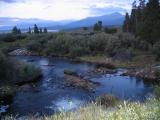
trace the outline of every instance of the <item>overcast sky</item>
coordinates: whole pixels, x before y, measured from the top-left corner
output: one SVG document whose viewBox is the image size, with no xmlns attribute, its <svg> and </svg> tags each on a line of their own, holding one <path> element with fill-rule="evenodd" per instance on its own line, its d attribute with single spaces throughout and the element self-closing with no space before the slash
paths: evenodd
<svg viewBox="0 0 160 120">
<path fill-rule="evenodd" d="M 9 17 L 28 18 L 37 18 L 42 19 L 59 21 L 60 20 L 76 20 L 91 16 L 94 16 L 107 14 L 115 12 L 125 13 L 127 11 L 129 12 L 131 8 L 131 2 L 132 4 L 133 0 L 0 0 L 0 17 Z"/>
</svg>

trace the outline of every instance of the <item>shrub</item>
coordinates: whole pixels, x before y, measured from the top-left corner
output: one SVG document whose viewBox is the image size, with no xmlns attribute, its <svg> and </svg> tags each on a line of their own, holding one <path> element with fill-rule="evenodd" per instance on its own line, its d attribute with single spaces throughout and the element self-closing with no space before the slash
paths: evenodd
<svg viewBox="0 0 160 120">
<path fill-rule="evenodd" d="M 69 55 L 74 58 L 75 57 L 85 55 L 89 53 L 90 52 L 88 48 L 84 48 L 80 46 L 71 46 L 69 50 Z"/>
<path fill-rule="evenodd" d="M 78 74 L 74 71 L 70 69 L 65 69 L 64 72 L 64 74 L 69 75 L 78 76 Z"/>
<path fill-rule="evenodd" d="M 160 42 L 156 42 L 158 43 L 154 44 L 153 49 L 154 54 L 155 53 L 157 60 L 160 60 Z"/>
<path fill-rule="evenodd" d="M 156 98 L 160 99 L 160 86 L 156 86 L 154 91 Z"/>
<path fill-rule="evenodd" d="M 11 102 L 13 97 L 15 93 L 15 89 L 13 87 L 9 86 L 2 86 L 4 87 L 0 87 L 0 100 L 5 100 L 6 103 L 10 102 L 9 103 Z"/>
<path fill-rule="evenodd" d="M 98 63 L 97 62 L 96 67 L 100 68 L 98 67 L 104 67 L 110 69 L 115 69 L 116 67 L 113 63 L 107 62 L 109 63 Z"/>
<path fill-rule="evenodd" d="M 17 84 L 21 84 L 25 83 L 32 82 L 36 81 L 42 76 L 41 71 L 40 69 L 30 64 L 23 64 L 22 66 L 22 64 L 18 67 L 17 71 L 18 70 L 17 80 L 14 82 Z"/>
<path fill-rule="evenodd" d="M 15 70 L 15 66 L 10 59 L 6 58 L 6 57 L 1 51 L 0 53 L 0 84 L 2 84 L 11 83 L 14 78 L 15 80 L 15 74 L 16 74 Z"/>
<path fill-rule="evenodd" d="M 11 33 L 7 34 L 0 34 L 0 41 L 8 42 L 12 42 L 16 41 L 16 36 L 13 34 L 9 34 Z"/>
<path fill-rule="evenodd" d="M 160 69 L 158 68 L 156 69 L 155 69 L 154 73 L 157 79 L 160 80 Z"/>
<path fill-rule="evenodd" d="M 104 52 L 107 42 L 110 36 L 104 33 L 98 33 L 100 34 L 96 34 L 92 36 L 91 37 L 89 43 L 90 50 L 93 52 Z"/>
<path fill-rule="evenodd" d="M 41 51 L 43 47 L 40 43 L 39 41 L 33 40 L 35 41 L 31 41 L 27 46 L 27 50 L 28 49 L 32 51 L 39 52 Z"/>
<path fill-rule="evenodd" d="M 24 39 L 28 36 L 25 34 L 14 34 L 9 33 L 5 34 L 0 34 L 0 41 L 9 42 L 16 42 L 14 41 Z"/>
<path fill-rule="evenodd" d="M 117 33 L 117 28 L 109 28 L 105 27 L 104 30 L 105 33 L 114 34 L 112 33 Z"/>
<path fill-rule="evenodd" d="M 105 95 L 101 96 L 96 99 L 97 104 L 101 105 L 107 108 L 107 107 L 111 107 L 115 106 L 118 100 L 116 97 L 110 94 Z"/>
<path fill-rule="evenodd" d="M 70 35 L 69 35 L 64 34 L 60 35 L 55 39 L 50 40 L 47 45 L 47 51 L 49 54 L 53 54 L 57 55 L 62 54 L 60 55 L 68 54 L 69 53 L 69 49 L 72 44 L 73 46 L 72 39 L 73 41 L 73 37 Z"/>
</svg>

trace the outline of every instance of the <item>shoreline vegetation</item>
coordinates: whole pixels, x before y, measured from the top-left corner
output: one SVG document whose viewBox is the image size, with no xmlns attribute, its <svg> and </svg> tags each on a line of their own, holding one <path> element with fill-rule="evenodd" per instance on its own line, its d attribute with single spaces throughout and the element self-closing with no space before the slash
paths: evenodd
<svg viewBox="0 0 160 120">
<path fill-rule="evenodd" d="M 0 53 L 0 87 L 0 101 L 2 101 L 5 103 L 3 104 L 8 104 L 12 102 L 12 98 L 13 99 L 16 92 L 20 87 L 26 84 L 28 84 L 33 83 L 39 81 L 42 76 L 41 70 L 33 65 L 24 63 L 8 57 L 6 56 L 1 52 Z"/>
<path fill-rule="evenodd" d="M 61 112 L 51 116 L 37 117 L 33 116 L 29 116 L 24 119 L 28 120 L 134 120 L 159 120 L 160 116 L 160 100 L 158 99 L 154 99 L 154 98 L 146 100 L 146 102 L 144 103 L 135 102 L 123 101 L 117 101 L 117 100 L 114 96 L 110 95 L 105 95 L 100 98 L 100 104 L 98 99 L 97 102 L 95 102 L 91 103 L 85 106 L 83 106 L 76 111 L 65 112 L 62 110 Z M 3 120 L 14 120 L 18 119 L 18 117 L 10 116 L 6 116 L 1 119 Z M 103 100 L 103 105 L 102 103 Z"/>
</svg>

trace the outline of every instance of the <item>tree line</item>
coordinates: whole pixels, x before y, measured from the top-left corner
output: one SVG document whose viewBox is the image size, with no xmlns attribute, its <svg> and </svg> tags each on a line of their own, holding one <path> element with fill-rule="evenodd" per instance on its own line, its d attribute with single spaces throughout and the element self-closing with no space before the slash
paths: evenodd
<svg viewBox="0 0 160 120">
<path fill-rule="evenodd" d="M 124 32 L 128 32 L 132 33 L 151 44 L 152 46 L 157 42 L 160 40 L 160 4 L 159 0 L 147 0 L 149 1 L 143 0 L 139 0 L 137 1 L 135 0 L 132 5 L 131 15 L 130 16 L 127 12 L 125 18 L 125 20 L 123 26 L 123 30 Z"/>
<path fill-rule="evenodd" d="M 47 33 L 48 31 L 46 27 L 44 29 L 40 28 L 35 24 L 33 30 L 32 32 L 32 30 L 29 26 L 29 28 L 27 33 L 31 34 L 32 33 L 36 34 Z M 21 29 L 19 28 L 16 27 L 18 26 L 14 26 L 12 30 L 12 33 L 15 34 L 21 34 Z"/>
<path fill-rule="evenodd" d="M 104 31 L 106 33 L 112 34 L 117 32 L 117 28 L 112 27 L 114 28 L 108 28 L 107 26 L 103 26 L 103 25 L 102 21 L 98 21 L 98 22 L 94 24 L 93 29 L 95 31 Z"/>
</svg>

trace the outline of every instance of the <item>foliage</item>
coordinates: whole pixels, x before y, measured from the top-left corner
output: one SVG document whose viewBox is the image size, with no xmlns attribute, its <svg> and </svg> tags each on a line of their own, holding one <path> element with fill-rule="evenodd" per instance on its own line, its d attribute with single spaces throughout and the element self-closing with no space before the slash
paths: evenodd
<svg viewBox="0 0 160 120">
<path fill-rule="evenodd" d="M 102 21 L 97 21 L 99 22 L 95 24 L 93 30 L 96 31 L 101 31 L 103 27 L 102 25 Z"/>
<path fill-rule="evenodd" d="M 157 56 L 157 60 L 160 60 L 160 42 L 157 42 L 153 47 L 153 51 L 156 55 Z"/>
<path fill-rule="evenodd" d="M 36 52 L 42 55 L 51 55 L 62 56 L 77 57 L 92 54 L 90 55 L 99 54 L 103 54 L 113 56 L 117 53 L 126 52 L 130 51 L 133 52 L 136 50 L 144 51 L 148 51 L 151 50 L 151 45 L 148 43 L 139 39 L 128 33 L 126 34 L 116 34 L 112 35 L 101 32 L 102 33 L 86 34 L 88 33 L 83 34 L 79 33 L 65 33 L 59 32 L 61 33 L 57 33 L 37 34 L 28 34 L 14 35 L 16 41 L 6 47 L 9 49 L 12 48 L 25 47 L 32 51 Z M 3 39 L 5 35 L 0 35 L 0 40 L 1 38 Z M 3 48 L 5 44 L 3 46 L 3 43 L 1 48 Z"/>
<path fill-rule="evenodd" d="M 4 102 L 11 102 L 12 99 L 15 93 L 15 91 L 13 87 L 9 86 L 0 86 L 0 100 L 8 100 Z"/>
<path fill-rule="evenodd" d="M 21 34 L 21 30 L 16 27 L 15 25 L 12 30 L 12 34 Z"/>
<path fill-rule="evenodd" d="M 110 94 L 105 94 L 107 95 L 103 95 L 97 98 L 96 101 L 98 105 L 101 105 L 107 108 L 108 107 L 112 107 L 116 105 L 118 101 L 118 99 L 114 96 Z"/>
<path fill-rule="evenodd" d="M 28 64 L 22 64 L 24 65 L 21 64 L 18 68 L 18 73 L 17 78 L 15 82 L 18 84 L 21 83 L 19 84 L 24 83 L 37 81 L 41 75 L 41 73 L 40 69 L 32 65 Z"/>
<path fill-rule="evenodd" d="M 48 32 L 47 28 L 44 28 L 44 33 L 48 33 Z"/>
<path fill-rule="evenodd" d="M 14 34 L 11 33 L 7 34 L 0 34 L 0 41 L 9 42 L 14 42 L 19 39 L 25 39 L 27 37 L 26 34 Z"/>
<path fill-rule="evenodd" d="M 31 34 L 32 33 L 31 28 L 29 26 L 28 33 Z"/>
<path fill-rule="evenodd" d="M 39 29 L 37 25 L 35 23 L 34 28 L 34 33 L 37 34 L 39 33 Z"/>
<path fill-rule="evenodd" d="M 155 70 L 155 74 L 158 80 L 160 80 L 160 68 L 156 68 Z"/>
<path fill-rule="evenodd" d="M 2 85 L 7 83 L 11 83 L 12 80 L 15 79 L 15 65 L 11 63 L 13 62 L 5 57 L 7 56 L 5 56 L 1 51 L 0 53 L 0 84 Z"/>
<path fill-rule="evenodd" d="M 115 69 L 116 67 L 113 63 L 109 62 L 101 63 L 100 62 L 95 65 L 99 68 L 100 67 L 104 67 L 110 69 Z"/>
<path fill-rule="evenodd" d="M 117 28 L 109 28 L 105 27 L 104 30 L 105 33 L 112 34 L 117 33 Z"/>
<path fill-rule="evenodd" d="M 156 98 L 160 100 L 160 86 L 156 86 L 154 91 Z"/>
<path fill-rule="evenodd" d="M 42 44 L 41 43 L 34 40 L 35 41 L 31 41 L 31 42 L 27 44 L 27 49 L 32 50 L 30 51 L 35 51 L 39 53 L 40 52 L 42 48 Z"/>
<path fill-rule="evenodd" d="M 39 34 L 25 34 L 13 35 L 12 33 L 11 38 L 13 39 L 7 39 L 10 40 L 14 39 L 14 42 L 10 43 L 4 43 L 2 42 L 6 41 L 5 36 L 10 36 L 10 34 L 5 34 L 0 35 L 0 39 L 3 40 L 3 41 L 0 42 L 0 47 L 6 52 L 20 47 L 24 47 L 32 51 L 39 53 L 40 55 L 61 56 L 66 56 L 74 58 L 77 57 L 87 55 L 104 54 L 112 57 L 113 56 L 120 53 L 124 53 L 135 54 L 135 51 L 151 51 L 152 49 L 152 45 L 145 41 L 139 40 L 139 38 L 135 38 L 134 35 L 128 33 L 118 34 L 110 35 L 112 34 L 107 34 L 103 32 L 95 33 L 91 34 L 86 32 L 84 33 L 68 33 L 61 32 L 57 33 L 49 33 L 43 34 L 45 33 Z M 158 49 L 157 45 L 154 47 L 156 51 L 155 53 L 158 55 Z"/>
<path fill-rule="evenodd" d="M 65 69 L 64 72 L 64 74 L 69 75 L 78 76 L 78 74 L 74 71 L 70 69 Z"/>
<path fill-rule="evenodd" d="M 90 53 L 90 52 L 89 48 L 85 48 L 80 46 L 71 46 L 69 50 L 69 56 L 73 58 L 74 58 L 78 56 L 86 55 L 86 54 Z"/>
<path fill-rule="evenodd" d="M 160 7 L 159 0 L 150 0 L 146 2 L 144 1 L 146 0 L 139 0 L 139 4 L 137 7 L 136 2 L 135 0 L 133 3 L 133 5 L 131 15 L 129 16 L 127 12 L 126 14 L 126 18 L 123 27 L 124 28 L 123 31 L 126 32 L 130 32 L 134 33 L 138 36 L 143 40 L 144 40 L 152 45 L 153 45 L 158 41 L 159 41 L 160 36 L 159 31 L 160 33 Z"/>
<path fill-rule="evenodd" d="M 130 25 L 129 27 L 130 24 L 130 20 L 128 12 L 127 14 L 126 12 L 125 19 L 123 26 L 123 31 L 126 32 L 130 32 Z"/>
<path fill-rule="evenodd" d="M 13 85 L 15 83 L 27 82 L 28 80 L 28 82 L 33 81 L 36 79 L 37 79 L 41 76 L 41 72 L 40 69 L 32 65 L 26 64 L 23 63 L 23 64 L 16 61 L 12 59 L 7 58 L 5 55 L 0 52 L 0 69 L 1 67 L 0 72 L 0 85 L 4 85 L 9 84 Z"/>
<path fill-rule="evenodd" d="M 87 27 L 83 27 L 83 30 L 88 30 L 90 28 Z"/>
</svg>

